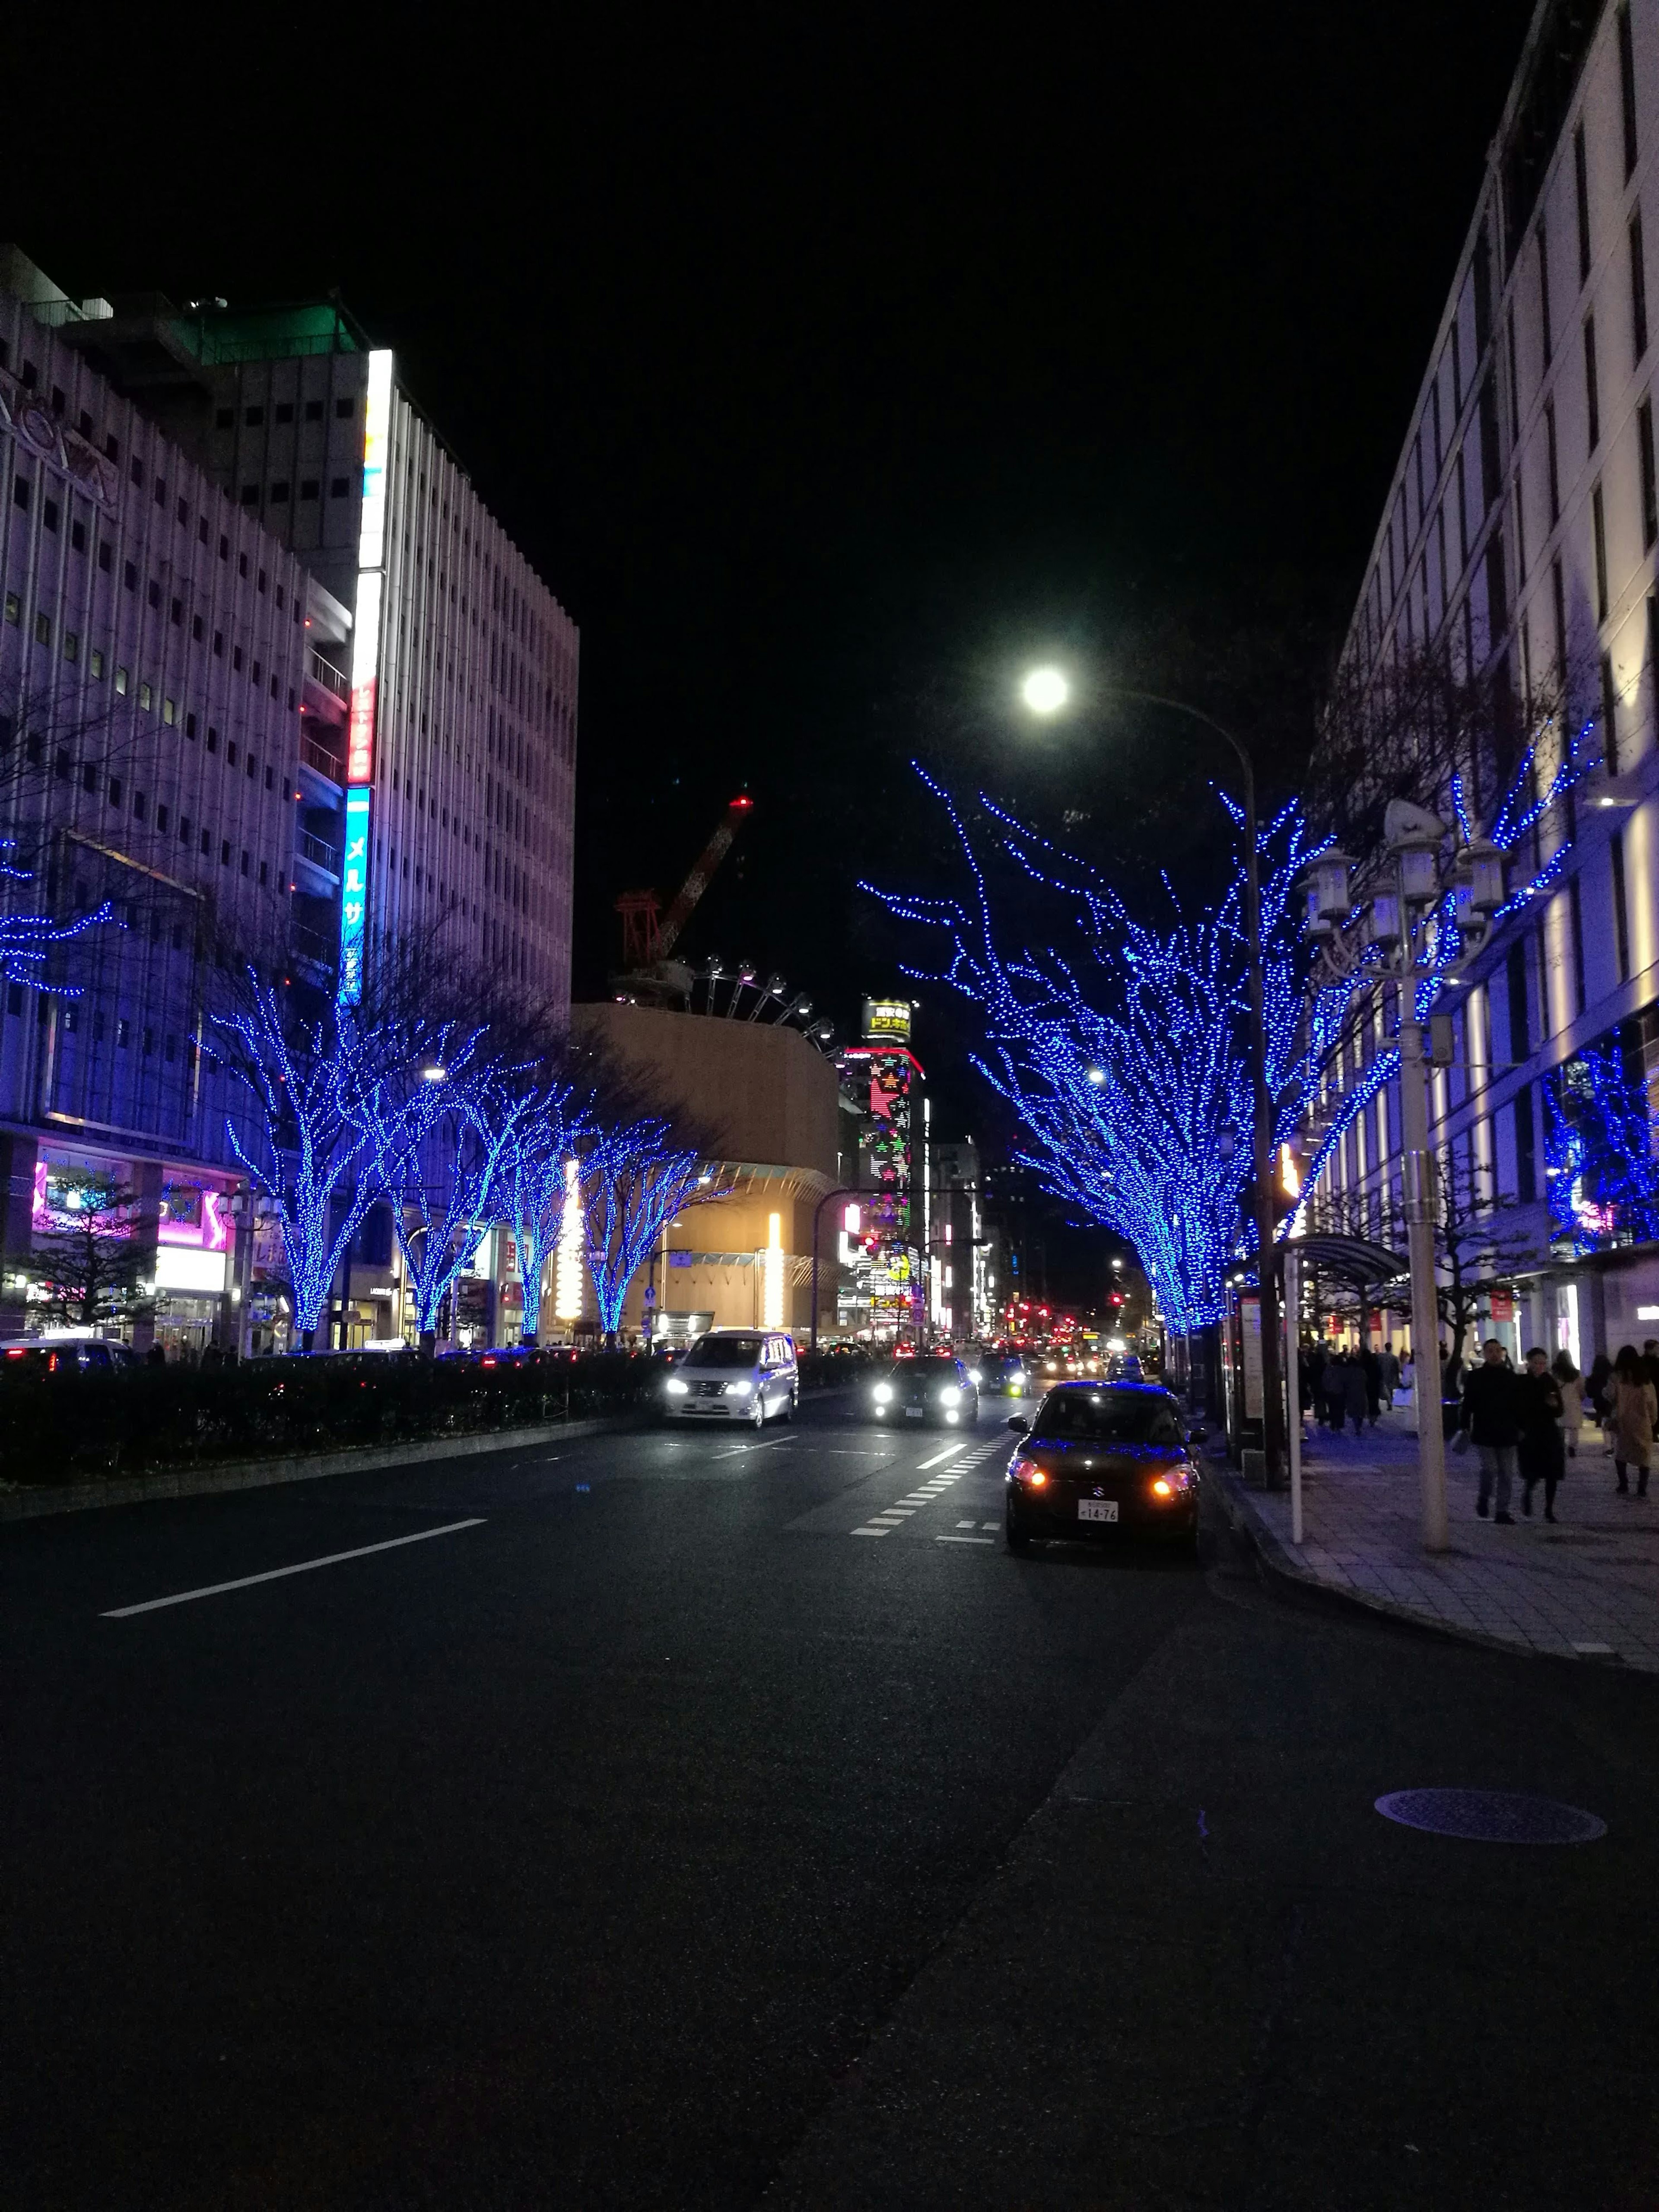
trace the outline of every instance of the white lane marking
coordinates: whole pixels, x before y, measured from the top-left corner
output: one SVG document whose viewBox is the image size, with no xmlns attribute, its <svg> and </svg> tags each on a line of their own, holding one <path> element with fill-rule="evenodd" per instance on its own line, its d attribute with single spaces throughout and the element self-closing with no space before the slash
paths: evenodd
<svg viewBox="0 0 1659 2212">
<path fill-rule="evenodd" d="M 1001 1524 L 994 1521 L 986 1521 L 980 1523 L 982 1528 L 994 1531 L 999 1529 Z"/>
<path fill-rule="evenodd" d="M 441 1536 L 484 1523 L 484 1516 L 475 1516 L 456 1522 L 279 1568 L 108 1611 L 100 1617 L 112 1619 L 130 1617 L 270 1582 Z"/>
<path fill-rule="evenodd" d="M 958 1529 L 972 1529 L 975 1524 L 971 1519 L 965 1519 L 957 1521 L 956 1525 Z"/>
<path fill-rule="evenodd" d="M 716 1460 L 745 1454 L 763 1449 L 777 1448 L 795 1443 L 797 1439 L 792 1437 L 772 1438 L 764 1443 L 750 1444 L 745 1443 L 729 1450 L 718 1452 L 711 1456 Z"/>
<path fill-rule="evenodd" d="M 871 1518 L 873 1523 L 885 1522 L 896 1523 L 911 1516 L 908 1512 L 890 1509 Z"/>
<path fill-rule="evenodd" d="M 939 1466 L 962 1452 L 966 1448 L 963 1443 L 957 1443 L 945 1449 L 927 1462 L 918 1463 L 916 1471 L 925 1471 Z"/>
<path fill-rule="evenodd" d="M 969 1535 L 942 1534 L 936 1537 L 935 1540 L 943 1543 L 990 1545 L 995 1540 L 993 1537 L 983 1535 Z"/>
<path fill-rule="evenodd" d="M 856 1536 L 884 1536 L 892 1531 L 887 1527 L 866 1526 L 856 1528 L 850 1533 Z"/>
</svg>

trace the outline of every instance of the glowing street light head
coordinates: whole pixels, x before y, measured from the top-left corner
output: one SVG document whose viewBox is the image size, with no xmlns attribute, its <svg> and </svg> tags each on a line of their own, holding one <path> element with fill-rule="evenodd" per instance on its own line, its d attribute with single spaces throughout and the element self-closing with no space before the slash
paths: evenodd
<svg viewBox="0 0 1659 2212">
<path fill-rule="evenodd" d="M 1045 716 L 1059 712 L 1071 698 L 1071 685 L 1063 672 L 1051 665 L 1033 669 L 1027 673 L 1021 684 L 1021 697 L 1025 706 L 1033 713 Z"/>
</svg>

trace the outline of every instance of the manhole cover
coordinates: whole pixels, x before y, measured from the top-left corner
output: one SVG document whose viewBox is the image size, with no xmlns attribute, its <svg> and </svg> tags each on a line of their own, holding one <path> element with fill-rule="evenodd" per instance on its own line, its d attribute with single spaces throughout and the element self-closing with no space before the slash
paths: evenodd
<svg viewBox="0 0 1659 2212">
<path fill-rule="evenodd" d="M 1419 1789 L 1389 1793 L 1376 1800 L 1376 1809 L 1390 1821 L 1429 1832 L 1462 1838 L 1517 1844 L 1570 1844 L 1597 1840 L 1606 1834 L 1606 1823 L 1591 1813 L 1554 1801 L 1523 1794 L 1465 1789 Z"/>
</svg>

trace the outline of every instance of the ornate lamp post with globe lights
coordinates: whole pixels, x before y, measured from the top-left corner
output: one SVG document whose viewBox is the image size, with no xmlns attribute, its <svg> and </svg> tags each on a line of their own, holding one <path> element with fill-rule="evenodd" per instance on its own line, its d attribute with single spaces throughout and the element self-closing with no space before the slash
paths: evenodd
<svg viewBox="0 0 1659 2212">
<path fill-rule="evenodd" d="M 1275 1111 L 1268 1079 L 1255 782 L 1252 757 L 1240 738 L 1212 715 L 1181 700 L 1109 684 L 1102 692 L 1109 699 L 1158 707 L 1200 724 L 1227 744 L 1238 762 L 1243 791 L 1243 918 L 1249 1012 L 1248 1054 L 1252 1096 L 1252 1212 L 1257 1235 L 1264 1449 L 1267 1480 L 1274 1485 L 1283 1467 L 1285 1409 L 1282 1393 L 1278 1287 L 1274 1259 L 1276 1236 L 1273 1176 Z M 1047 719 L 1063 711 L 1072 700 L 1072 684 L 1061 668 L 1043 665 L 1029 670 L 1019 685 L 1021 701 L 1031 714 Z"/>
<path fill-rule="evenodd" d="M 1436 1160 L 1429 1142 L 1430 1011 L 1439 993 L 1462 977 L 1488 940 L 1493 919 L 1506 904 L 1504 852 L 1480 834 L 1460 833 L 1423 808 L 1397 799 L 1387 806 L 1384 825 L 1385 860 L 1356 896 L 1351 859 L 1328 848 L 1310 868 L 1306 929 L 1316 955 L 1313 990 L 1336 989 L 1346 1004 L 1369 975 L 1397 985 L 1399 1005 L 1398 1058 L 1404 1146 L 1402 1200 L 1408 1243 L 1423 1544 L 1430 1552 L 1445 1551 L 1449 1543 L 1435 1251 Z"/>
</svg>

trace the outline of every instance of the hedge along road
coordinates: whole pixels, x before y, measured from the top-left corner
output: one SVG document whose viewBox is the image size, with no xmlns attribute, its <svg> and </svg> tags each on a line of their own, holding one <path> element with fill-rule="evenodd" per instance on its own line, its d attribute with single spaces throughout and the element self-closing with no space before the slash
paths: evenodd
<svg viewBox="0 0 1659 2212">
<path fill-rule="evenodd" d="M 1599 2183 L 1638 2171 L 1653 2057 L 1651 1917 L 1628 1911 L 1657 1812 L 1632 1685 L 1281 1611 L 1230 1574 L 1116 1553 L 1006 1555 L 993 1540 L 1006 1437 L 886 1436 L 840 1403 L 760 1437 L 658 1431 L 9 1528 L 0 1534 L 7 1776 L 0 2087 L 10 2204 L 744 2204 L 772 2186 L 803 2203 L 1147 2202 L 1156 2188 L 1224 2203 L 1271 2176 L 1285 2203 L 1395 2203 L 1407 2141 L 1462 2201 L 1611 2200 Z M 1550 1790 L 1607 1820 L 1607 1838 L 1578 1854 L 1461 1862 L 1370 1813 L 1383 1790 L 1443 1781 Z M 1140 2084 L 1131 2127 L 1114 2062 L 1128 2034 Z M 1504 2063 L 1469 2065 L 1502 1999 Z"/>
</svg>

